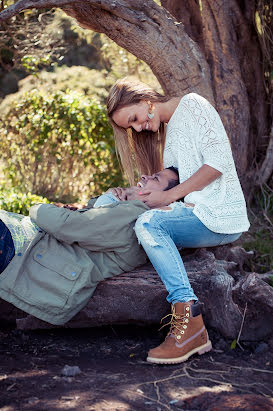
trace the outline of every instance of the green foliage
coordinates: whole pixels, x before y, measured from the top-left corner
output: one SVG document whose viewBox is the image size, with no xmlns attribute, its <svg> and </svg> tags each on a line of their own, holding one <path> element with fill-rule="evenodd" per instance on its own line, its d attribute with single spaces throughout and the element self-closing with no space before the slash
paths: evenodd
<svg viewBox="0 0 273 411">
<path fill-rule="evenodd" d="M 262 273 L 268 272 L 268 271 L 273 269 L 273 260 L 272 239 L 272 235 L 268 230 L 264 229 L 258 230 L 260 231 L 252 232 L 251 238 L 244 242 L 243 247 L 248 251 L 255 250 L 255 254 L 253 258 L 250 263 L 251 265 L 250 270 Z"/>
<path fill-rule="evenodd" d="M 231 342 L 230 347 L 230 349 L 235 349 L 237 345 L 237 340 L 235 339 Z"/>
<path fill-rule="evenodd" d="M 6 113 L 0 121 L 0 131 L 1 135 L 0 148 L 2 159 L 5 163 L 5 175 L 11 180 L 12 185 L 24 192 L 31 192 L 48 198 L 53 201 L 72 202 L 80 199 L 84 201 L 95 193 L 99 194 L 107 189 L 111 185 L 121 185 L 122 178 L 115 152 L 111 126 L 108 122 L 105 108 L 94 100 L 70 91 L 64 92 L 56 91 L 50 95 L 34 90 L 20 98 L 20 103 L 13 102 Z"/>
<path fill-rule="evenodd" d="M 7 189 L 0 186 L 0 209 L 11 212 L 18 213 L 25 215 L 28 215 L 28 211 L 31 206 L 38 203 L 49 203 L 48 199 L 29 193 L 22 193 L 13 189 Z"/>
<path fill-rule="evenodd" d="M 46 57 L 39 58 L 32 55 L 26 55 L 22 57 L 21 62 L 21 63 L 23 67 L 26 71 L 35 75 L 44 67 L 50 65 L 51 61 L 50 55 L 44 56 Z"/>
<path fill-rule="evenodd" d="M 253 256 L 247 263 L 249 271 L 255 271 L 259 273 L 265 273 L 273 269 L 273 249 L 272 245 L 273 235 L 273 191 L 271 187 L 266 184 L 262 186 L 255 192 L 253 202 L 249 208 L 250 226 L 250 230 L 242 235 L 242 246 L 248 251 L 255 251 Z"/>
<path fill-rule="evenodd" d="M 75 90 L 79 93 L 99 101 L 101 104 L 105 103 L 110 88 L 115 80 L 109 75 L 105 71 L 101 71 L 81 66 L 74 66 L 70 67 L 62 66 L 60 67 L 54 67 L 54 70 L 50 72 L 43 70 L 34 75 L 30 75 L 19 81 L 19 90 L 16 94 L 10 95 L 5 97 L 5 101 L 1 104 L 0 115 L 4 108 L 12 104 L 14 100 L 20 101 L 25 93 L 32 91 L 34 88 L 45 93 L 54 93 L 57 91 L 61 91 L 65 93 L 69 90 Z"/>
</svg>

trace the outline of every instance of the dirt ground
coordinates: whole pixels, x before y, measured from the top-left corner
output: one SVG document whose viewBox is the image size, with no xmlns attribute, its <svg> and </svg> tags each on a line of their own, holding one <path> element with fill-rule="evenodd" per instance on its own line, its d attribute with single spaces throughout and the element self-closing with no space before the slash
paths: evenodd
<svg viewBox="0 0 273 411">
<path fill-rule="evenodd" d="M 115 410 L 148 410 L 155 411 L 172 410 L 221 411 L 230 410 L 273 411 L 273 356 L 268 344 L 249 344 L 244 346 L 244 352 L 240 348 L 230 349 L 230 343 L 210 333 L 214 348 L 211 352 L 200 356 L 196 355 L 184 364 L 169 366 L 160 366 L 148 364 L 145 360 L 148 349 L 158 344 L 164 337 L 153 328 L 109 327 L 98 329 L 72 329 L 35 331 L 25 331 L 6 329 L 0 331 L 0 411 L 35 410 L 88 410 L 92 411 Z M 78 366 L 81 372 L 73 377 L 61 375 L 65 365 Z"/>
</svg>

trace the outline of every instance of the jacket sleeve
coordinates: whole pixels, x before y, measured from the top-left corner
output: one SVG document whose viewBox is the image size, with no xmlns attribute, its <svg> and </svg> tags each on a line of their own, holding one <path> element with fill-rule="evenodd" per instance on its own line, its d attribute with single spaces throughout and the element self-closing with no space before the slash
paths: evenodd
<svg viewBox="0 0 273 411">
<path fill-rule="evenodd" d="M 30 208 L 30 216 L 35 223 L 42 229 L 53 236 L 58 240 L 65 242 L 69 244 L 76 243 L 83 247 L 93 251 L 113 251 L 127 246 L 134 233 L 133 228 L 137 217 L 150 208 L 140 201 L 127 201 L 113 204 L 96 209 L 90 209 L 84 212 L 79 212 L 57 207 L 51 204 L 38 204 Z"/>
</svg>

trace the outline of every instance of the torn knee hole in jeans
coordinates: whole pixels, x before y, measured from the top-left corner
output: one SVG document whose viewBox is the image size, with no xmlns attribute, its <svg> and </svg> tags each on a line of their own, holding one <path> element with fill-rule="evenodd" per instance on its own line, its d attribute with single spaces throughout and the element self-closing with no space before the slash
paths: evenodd
<svg viewBox="0 0 273 411">
<path fill-rule="evenodd" d="M 157 243 L 148 229 L 150 221 L 154 215 L 158 213 L 162 213 L 170 211 L 172 211 L 172 205 L 157 209 L 153 209 L 146 212 L 139 217 L 137 222 L 138 240 L 140 244 L 144 239 L 144 242 L 152 247 L 160 246 L 161 245 Z"/>
</svg>

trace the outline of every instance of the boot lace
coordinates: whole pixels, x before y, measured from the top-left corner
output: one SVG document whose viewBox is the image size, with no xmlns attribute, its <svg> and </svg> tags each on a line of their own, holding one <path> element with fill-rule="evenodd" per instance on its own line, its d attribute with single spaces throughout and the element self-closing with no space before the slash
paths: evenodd
<svg viewBox="0 0 273 411">
<path fill-rule="evenodd" d="M 169 325 L 170 325 L 170 328 L 166 338 L 171 334 L 177 335 L 178 334 L 184 334 L 184 329 L 188 327 L 184 325 L 186 318 L 186 317 L 183 313 L 182 315 L 176 314 L 174 306 L 171 307 L 172 312 L 161 319 L 160 324 L 166 319 L 166 318 L 171 316 L 170 320 L 168 323 L 164 324 L 160 327 L 159 331 L 163 329 L 165 327 Z"/>
</svg>

